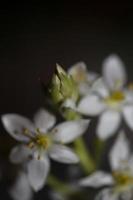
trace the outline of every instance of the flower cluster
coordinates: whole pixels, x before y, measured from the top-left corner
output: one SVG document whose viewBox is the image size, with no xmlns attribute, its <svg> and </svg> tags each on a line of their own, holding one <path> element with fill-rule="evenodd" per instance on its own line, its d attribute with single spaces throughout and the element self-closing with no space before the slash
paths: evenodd
<svg viewBox="0 0 133 200">
<path fill-rule="evenodd" d="M 69 199 L 75 195 L 81 193 L 81 199 L 90 199 L 83 193 L 86 187 L 95 189 L 95 200 L 132 200 L 133 196 L 133 157 L 130 136 L 126 133 L 125 126 L 127 130 L 133 131 L 133 89 L 132 84 L 128 83 L 124 65 L 120 58 L 116 55 L 111 55 L 103 61 L 102 68 L 102 75 L 89 71 L 84 62 L 79 62 L 72 66 L 66 71 L 57 63 L 56 71 L 52 78 L 47 90 L 48 96 L 53 113 L 44 108 L 39 109 L 34 116 L 32 121 L 27 118 L 15 113 L 2 115 L 1 119 L 6 132 L 19 143 L 11 150 L 9 157 L 11 162 L 21 166 L 15 183 L 10 189 L 10 194 L 14 200 L 29 200 L 33 198 L 33 191 L 37 192 L 43 188 L 46 184 L 50 186 L 52 190 L 51 194 L 51 198 L 56 199 Z M 57 162 L 71 165 L 68 175 L 73 177 L 72 163 L 75 167 L 80 166 L 77 170 L 78 177 L 75 175 L 74 179 L 67 183 L 61 181 L 51 175 L 53 165 L 51 159 Z M 85 140 L 84 133 L 89 136 L 89 123 L 94 121 L 97 116 L 97 123 L 94 136 L 95 143 L 94 147 L 95 153 L 91 152 Z M 100 164 L 103 158 L 103 153 L 108 155 L 106 157 L 109 167 L 101 168 Z M 105 141 L 111 142 L 113 147 L 106 149 Z M 59 119 L 55 116 L 60 116 Z M 123 121 L 126 125 L 123 126 Z"/>
</svg>

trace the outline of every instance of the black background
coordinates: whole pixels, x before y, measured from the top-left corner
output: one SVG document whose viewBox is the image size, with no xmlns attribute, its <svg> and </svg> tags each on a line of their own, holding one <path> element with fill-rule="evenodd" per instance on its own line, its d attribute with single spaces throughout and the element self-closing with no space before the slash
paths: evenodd
<svg viewBox="0 0 133 200">
<path fill-rule="evenodd" d="M 55 63 L 59 63 L 66 68 L 78 61 L 85 61 L 89 69 L 94 71 L 101 72 L 101 66 L 103 59 L 111 53 L 116 53 L 121 56 L 126 65 L 127 70 L 129 75 L 129 79 L 132 79 L 133 71 L 133 5 L 130 3 L 119 3 L 107 2 L 107 1 L 98 3 L 94 2 L 86 1 L 71 3 L 62 1 L 57 3 L 50 1 L 44 3 L 46 4 L 39 3 L 39 1 L 32 1 L 32 3 L 6 4 L 0 6 L 0 114 L 6 113 L 15 112 L 25 115 L 30 116 L 43 104 L 41 89 L 39 80 L 40 76 L 46 83 L 50 78 L 55 67 Z M 4 192 L 1 193 L 5 196 L 0 196 L 0 199 L 6 199 Z M 1 125 L 1 133 L 4 132 Z"/>
</svg>

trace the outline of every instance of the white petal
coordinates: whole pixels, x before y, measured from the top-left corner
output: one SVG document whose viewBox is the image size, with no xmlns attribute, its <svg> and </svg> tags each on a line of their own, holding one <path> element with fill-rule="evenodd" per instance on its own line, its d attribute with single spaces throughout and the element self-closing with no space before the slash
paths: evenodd
<svg viewBox="0 0 133 200">
<path fill-rule="evenodd" d="M 119 127 L 121 118 L 120 113 L 119 113 L 115 111 L 107 110 L 109 111 L 106 111 L 100 116 L 99 121 L 97 127 L 97 133 L 99 137 L 100 138 L 104 140 L 106 139 L 115 133 L 115 132 L 118 128 Z"/>
<path fill-rule="evenodd" d="M 33 196 L 33 192 L 29 184 L 27 177 L 25 173 L 21 172 L 17 178 L 16 182 L 15 183 L 10 189 L 9 193 L 14 200 L 31 200 Z"/>
<path fill-rule="evenodd" d="M 78 85 L 79 91 L 79 93 L 83 96 L 85 96 L 90 93 L 88 92 L 91 92 L 91 88 L 90 84 L 86 82 L 83 82 Z"/>
<path fill-rule="evenodd" d="M 89 176 L 85 178 L 83 178 L 83 179 L 79 181 L 79 184 L 82 186 L 86 186 L 84 187 L 88 186 L 96 188 L 103 186 L 110 185 L 114 184 L 113 183 L 113 179 L 111 175 L 107 173 L 100 171 L 96 171 L 98 172 L 95 172 Z"/>
<path fill-rule="evenodd" d="M 98 96 L 91 94 L 90 94 L 85 97 L 83 97 L 79 103 L 78 108 L 77 107 L 78 112 L 79 112 L 85 115 L 96 116 L 102 112 L 105 108 L 105 105 Z"/>
<path fill-rule="evenodd" d="M 123 109 L 123 114 L 126 122 L 129 127 L 133 130 L 133 106 L 125 106 Z"/>
<path fill-rule="evenodd" d="M 64 195 L 52 190 L 52 192 L 51 190 L 49 195 L 51 200 L 67 200 L 65 196 L 66 195 Z"/>
<path fill-rule="evenodd" d="M 29 162 L 28 165 L 28 178 L 31 186 L 34 190 L 35 191 L 39 191 L 44 185 L 46 181 L 47 176 L 50 168 L 49 161 L 47 158 L 44 158 L 44 160 L 38 160 L 34 159 Z"/>
<path fill-rule="evenodd" d="M 55 144 L 56 145 L 52 145 L 54 146 L 50 149 L 49 154 L 51 158 L 59 162 L 68 164 L 73 163 L 77 163 L 79 162 L 79 158 L 77 156 L 70 148 L 63 145 Z"/>
<path fill-rule="evenodd" d="M 77 75 L 78 76 L 81 74 L 79 73 L 84 73 L 86 76 L 87 70 L 87 68 L 85 63 L 81 61 L 82 62 L 79 62 L 70 67 L 68 71 L 69 74 L 73 76 L 72 77 L 75 79 L 73 80 L 79 81 L 76 79 L 78 79 Z"/>
<path fill-rule="evenodd" d="M 87 78 L 88 82 L 93 83 L 91 82 L 95 81 L 98 76 L 99 75 L 91 71 L 88 71 L 87 76 Z"/>
<path fill-rule="evenodd" d="M 76 105 L 74 101 L 71 99 L 67 99 L 64 103 L 63 101 L 62 107 L 70 108 L 74 110 L 76 109 Z"/>
<path fill-rule="evenodd" d="M 51 128 L 52 128 L 56 121 L 56 118 L 51 114 L 47 111 L 43 109 L 41 109 L 35 114 L 34 119 L 34 120 L 36 128 L 39 128 L 41 132 L 44 132 Z"/>
<path fill-rule="evenodd" d="M 10 157 L 11 162 L 16 163 L 20 163 L 25 161 L 29 159 L 28 158 L 32 155 L 32 153 L 31 149 L 30 149 L 27 147 L 23 145 L 20 145 L 16 146 L 11 150 Z"/>
<path fill-rule="evenodd" d="M 124 160 L 124 162 L 128 160 L 129 156 L 129 144 L 127 138 L 126 139 L 125 135 L 123 131 L 121 131 L 116 140 L 113 147 L 112 148 L 109 155 L 110 160 L 110 164 L 113 170 L 118 169 L 122 167 L 122 163 Z"/>
<path fill-rule="evenodd" d="M 103 79 L 104 78 L 99 77 L 101 78 L 99 78 L 93 83 L 92 88 L 92 92 L 94 92 L 100 96 L 101 97 L 107 97 L 109 95 L 109 91 Z"/>
<path fill-rule="evenodd" d="M 125 84 L 126 80 L 126 75 L 124 65 L 120 58 L 116 55 L 111 55 L 105 59 L 103 63 L 103 75 L 104 79 L 106 82 L 108 86 L 111 90 L 117 90 L 121 88 Z"/>
<path fill-rule="evenodd" d="M 112 189 L 113 188 L 106 188 L 108 189 L 104 189 L 99 192 L 95 199 L 96 200 L 118 200 L 119 193 L 114 193 Z"/>
<path fill-rule="evenodd" d="M 34 126 L 30 120 L 24 117 L 17 114 L 6 114 L 2 116 L 2 122 L 7 132 L 14 138 L 19 141 L 29 141 L 29 138 L 28 137 L 24 135 L 23 131 L 25 130 L 23 129 L 27 129 L 31 131 L 34 131 Z"/>
<path fill-rule="evenodd" d="M 73 141 L 78 137 L 80 136 L 87 130 L 90 120 L 82 119 L 80 120 L 76 120 L 64 122 L 56 126 L 53 130 L 53 136 L 54 140 L 62 143 L 69 143 Z"/>
<path fill-rule="evenodd" d="M 129 168 L 130 169 L 132 174 L 133 174 L 133 153 L 131 156 L 130 154 L 128 161 L 127 159 L 127 164 Z"/>
</svg>

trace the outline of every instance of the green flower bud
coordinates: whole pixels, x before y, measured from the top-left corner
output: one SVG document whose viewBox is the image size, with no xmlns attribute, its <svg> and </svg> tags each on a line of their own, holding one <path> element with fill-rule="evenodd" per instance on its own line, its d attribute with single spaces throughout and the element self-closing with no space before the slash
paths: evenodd
<svg viewBox="0 0 133 200">
<path fill-rule="evenodd" d="M 75 102 L 77 101 L 79 96 L 78 92 L 78 88 L 75 82 L 71 76 L 72 75 L 67 74 L 62 67 L 57 64 L 57 70 L 56 75 L 55 73 L 52 79 L 50 90 L 49 90 L 51 94 L 51 96 L 54 102 L 57 103 L 63 102 L 67 99 L 69 98 L 70 99 L 74 100 Z"/>
<path fill-rule="evenodd" d="M 80 114 L 72 109 L 70 108 L 65 108 L 62 112 L 65 119 L 68 120 L 78 120 L 82 118 Z"/>
</svg>

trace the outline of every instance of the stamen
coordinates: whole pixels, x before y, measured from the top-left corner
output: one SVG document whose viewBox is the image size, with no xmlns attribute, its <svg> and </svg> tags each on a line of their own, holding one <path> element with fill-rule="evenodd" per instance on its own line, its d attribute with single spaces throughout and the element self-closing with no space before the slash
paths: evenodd
<svg viewBox="0 0 133 200">
<path fill-rule="evenodd" d="M 133 184 L 133 176 L 129 176 L 131 175 L 124 171 L 125 172 L 122 172 L 114 171 L 112 174 L 116 182 L 116 185 L 119 186 L 127 186 L 131 184 Z"/>
<path fill-rule="evenodd" d="M 121 91 L 116 91 L 112 93 L 109 97 L 105 98 L 105 103 L 106 103 L 111 106 L 116 106 L 120 103 L 125 99 L 125 96 L 123 92 Z"/>
<path fill-rule="evenodd" d="M 32 141 L 28 143 L 28 147 L 31 149 L 35 147 L 34 141 L 33 143 Z"/>
<path fill-rule="evenodd" d="M 33 136 L 29 129 L 25 128 L 23 130 L 23 134 L 28 137 L 32 138 Z"/>
</svg>

